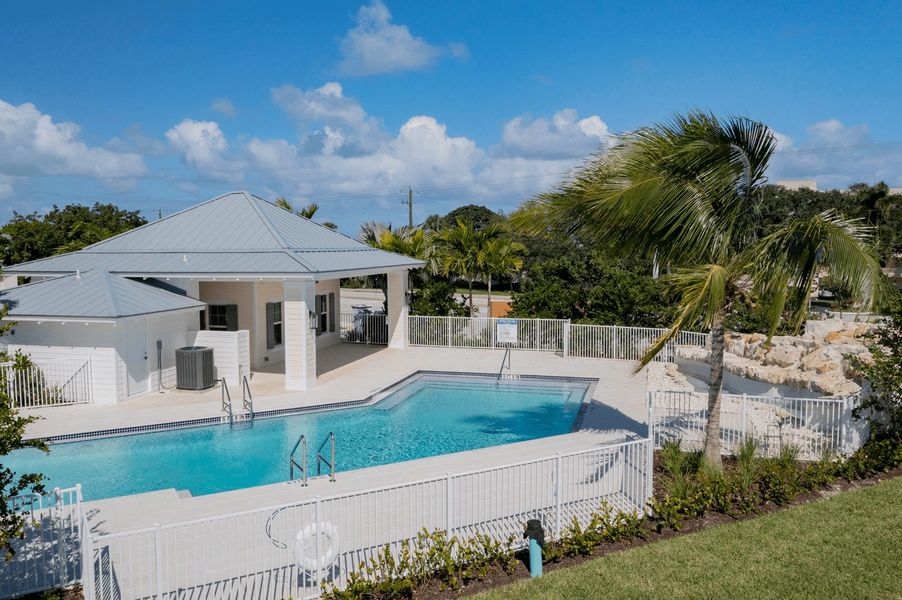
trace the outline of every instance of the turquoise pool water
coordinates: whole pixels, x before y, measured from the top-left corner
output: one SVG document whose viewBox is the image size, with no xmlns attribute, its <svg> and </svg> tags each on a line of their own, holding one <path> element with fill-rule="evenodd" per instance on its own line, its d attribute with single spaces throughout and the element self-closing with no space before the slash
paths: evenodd
<svg viewBox="0 0 902 600">
<path fill-rule="evenodd" d="M 587 381 L 524 379 L 496 383 L 494 377 L 434 374 L 420 374 L 373 406 L 258 419 L 251 424 L 217 425 L 56 444 L 48 456 L 33 450 L 16 451 L 5 460 L 17 472 L 42 472 L 48 479 L 48 487 L 67 487 L 81 482 L 85 499 L 98 499 L 169 488 L 190 491 L 194 496 L 284 481 L 288 478 L 287 456 L 301 433 L 308 438 L 308 464 L 315 474 L 316 449 L 331 430 L 336 435 L 336 471 L 343 471 L 569 433 L 589 386 Z"/>
</svg>

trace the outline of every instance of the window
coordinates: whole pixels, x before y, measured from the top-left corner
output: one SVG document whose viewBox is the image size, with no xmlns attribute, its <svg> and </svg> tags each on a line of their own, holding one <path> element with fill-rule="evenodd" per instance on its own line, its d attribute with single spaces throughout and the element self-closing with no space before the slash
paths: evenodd
<svg viewBox="0 0 902 600">
<path fill-rule="evenodd" d="M 271 302 L 266 304 L 266 314 L 267 348 L 270 349 L 283 343 L 282 310 L 282 302 Z"/>
<path fill-rule="evenodd" d="M 233 304 L 223 305 L 208 305 L 208 330 L 233 331 L 238 331 L 238 320 L 237 305 Z"/>
</svg>

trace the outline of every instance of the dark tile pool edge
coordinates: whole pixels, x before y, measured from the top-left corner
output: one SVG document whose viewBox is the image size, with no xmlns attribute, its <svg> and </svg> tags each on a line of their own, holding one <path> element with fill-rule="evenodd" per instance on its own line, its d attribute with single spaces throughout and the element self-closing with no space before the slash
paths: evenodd
<svg viewBox="0 0 902 600">
<path fill-rule="evenodd" d="M 424 375 L 452 375 L 476 377 L 496 377 L 497 373 L 418 370 L 370 395 L 367 399 L 327 403 L 323 403 L 315 405 L 255 411 L 253 420 L 308 413 L 320 412 L 375 405 L 391 395 L 396 389 L 417 377 Z M 115 428 L 52 436 L 41 438 L 46 443 L 53 444 L 100 439 L 216 425 L 229 425 L 227 419 L 222 416 L 217 416 L 144 425 Z M 589 384 L 571 430 L 573 432 L 578 430 L 592 397 L 598 379 L 589 377 L 561 376 L 521 374 L 520 380 L 527 379 L 584 382 Z M 232 426 L 241 426 L 253 422 L 245 418 L 235 419 Z"/>
</svg>

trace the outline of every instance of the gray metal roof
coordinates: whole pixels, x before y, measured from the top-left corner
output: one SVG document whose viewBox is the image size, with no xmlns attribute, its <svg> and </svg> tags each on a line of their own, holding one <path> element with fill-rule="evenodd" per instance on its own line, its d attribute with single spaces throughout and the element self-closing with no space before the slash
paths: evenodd
<svg viewBox="0 0 902 600">
<path fill-rule="evenodd" d="M 8 307 L 8 318 L 15 319 L 29 318 L 33 319 L 42 318 L 50 320 L 69 319 L 110 319 L 191 309 L 201 310 L 205 306 L 203 302 L 163 290 L 156 287 L 100 271 L 90 271 L 82 273 L 58 277 L 9 289 L 0 293 L 0 302 Z"/>
<path fill-rule="evenodd" d="M 232 192 L 75 252 L 41 259 L 4 268 L 4 273 L 33 275 L 70 273 L 76 270 L 101 270 L 128 275 L 222 275 L 226 274 L 265 275 L 301 275 L 421 267 L 423 263 L 409 257 L 376 249 L 338 232 L 292 213 L 247 192 Z"/>
</svg>

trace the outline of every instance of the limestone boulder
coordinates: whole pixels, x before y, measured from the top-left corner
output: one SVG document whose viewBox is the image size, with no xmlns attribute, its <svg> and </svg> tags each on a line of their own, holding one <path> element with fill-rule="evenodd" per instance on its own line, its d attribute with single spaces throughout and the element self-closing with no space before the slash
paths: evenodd
<svg viewBox="0 0 902 600">
<path fill-rule="evenodd" d="M 802 356 L 803 350 L 796 345 L 776 345 L 772 347 L 765 354 L 763 363 L 768 366 L 789 367 L 797 366 L 800 362 Z"/>
</svg>

